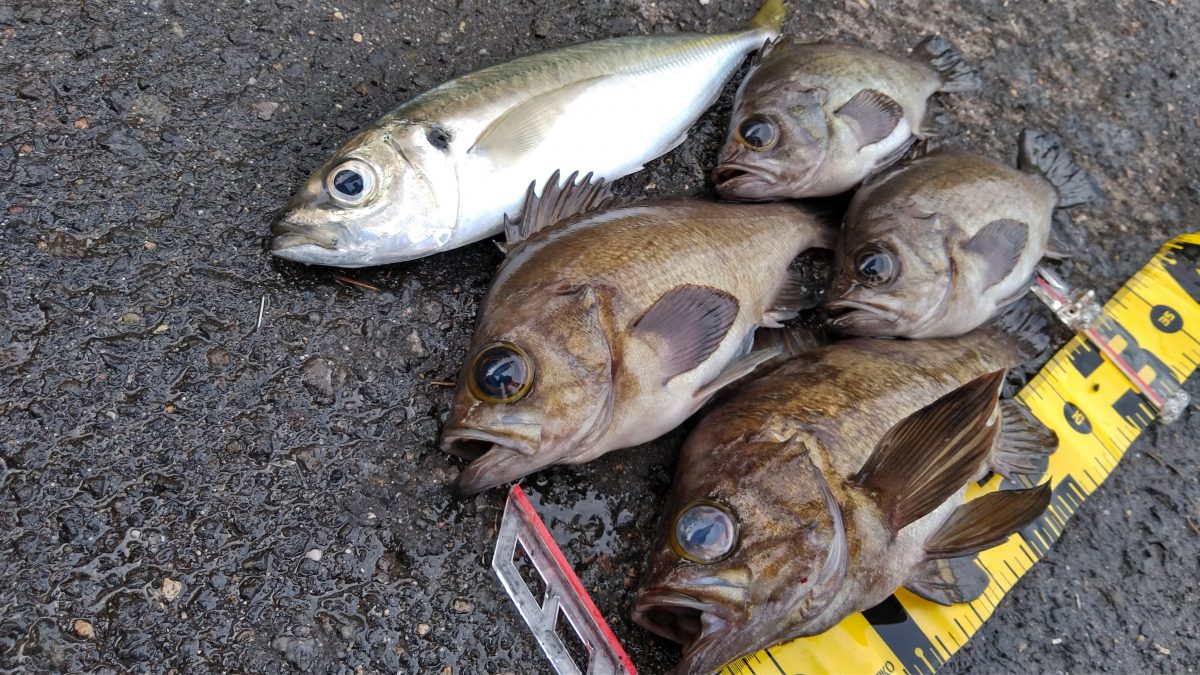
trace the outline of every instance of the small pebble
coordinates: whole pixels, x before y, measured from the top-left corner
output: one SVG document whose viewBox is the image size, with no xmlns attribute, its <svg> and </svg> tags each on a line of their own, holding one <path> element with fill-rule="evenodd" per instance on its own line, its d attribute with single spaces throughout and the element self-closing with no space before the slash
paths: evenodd
<svg viewBox="0 0 1200 675">
<path fill-rule="evenodd" d="M 355 33 L 352 36 L 352 38 L 353 42 L 357 43 L 361 43 L 363 41 L 363 37 L 361 33 Z"/>
<path fill-rule="evenodd" d="M 161 591 L 164 598 L 169 601 L 172 601 L 179 597 L 182 589 L 182 584 L 180 581 L 169 578 L 165 578 L 162 583 L 161 587 Z"/>
<path fill-rule="evenodd" d="M 131 326 L 139 325 L 142 321 L 142 317 L 139 313 L 132 312 L 127 312 L 121 315 L 119 322 L 124 325 Z"/>
<path fill-rule="evenodd" d="M 345 18 L 344 14 L 340 11 L 335 11 L 333 14 L 333 18 L 334 20 L 341 21 L 345 19 Z"/>
<path fill-rule="evenodd" d="M 268 101 L 260 101 L 250 105 L 251 110 L 258 119 L 265 121 L 270 121 L 279 107 L 279 103 Z"/>
<path fill-rule="evenodd" d="M 89 128 L 89 123 L 86 117 L 80 117 L 73 122 L 74 128 L 82 130 Z"/>
<path fill-rule="evenodd" d="M 1158 643 L 1154 643 L 1153 646 L 1160 655 L 1168 656 L 1172 653 L 1170 649 Z"/>
<path fill-rule="evenodd" d="M 82 619 L 76 619 L 72 625 L 73 630 L 78 637 L 86 639 L 90 638 L 94 636 L 94 630 L 93 626 L 89 621 Z"/>
<path fill-rule="evenodd" d="M 23 143 L 18 147 L 18 151 L 20 154 L 27 155 L 32 154 L 34 149 L 32 145 L 28 143 Z"/>
<path fill-rule="evenodd" d="M 143 247 L 147 250 L 153 250 L 157 248 L 157 244 L 152 241 L 145 241 Z"/>
<path fill-rule="evenodd" d="M 1063 639 L 1061 638 L 1054 638 L 1050 641 L 1052 645 L 1059 645 L 1063 643 Z"/>
<path fill-rule="evenodd" d="M 305 557 L 315 562 L 319 562 L 322 558 L 323 554 L 322 550 L 314 548 L 305 553 Z"/>
<path fill-rule="evenodd" d="M 416 628 L 417 632 L 420 636 L 425 636 L 430 632 L 431 628 L 430 624 L 424 623 L 419 623 Z"/>
<path fill-rule="evenodd" d="M 473 604 L 471 602 L 464 599 L 455 599 L 453 603 L 453 608 L 455 612 L 466 614 L 472 612 L 474 608 Z"/>
<path fill-rule="evenodd" d="M 170 329 L 169 325 L 165 324 L 160 324 L 154 328 L 153 333 L 156 334 L 161 334 L 166 332 Z"/>
<path fill-rule="evenodd" d="M 435 44 L 439 45 L 443 45 L 450 44 L 452 40 L 452 34 L 448 31 L 440 31 L 437 36 L 435 40 Z"/>
</svg>

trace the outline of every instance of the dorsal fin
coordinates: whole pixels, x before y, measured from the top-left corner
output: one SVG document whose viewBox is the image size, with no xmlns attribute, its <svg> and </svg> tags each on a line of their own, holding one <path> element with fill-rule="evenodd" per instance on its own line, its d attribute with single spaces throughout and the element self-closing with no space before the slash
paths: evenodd
<svg viewBox="0 0 1200 675">
<path fill-rule="evenodd" d="M 897 423 L 883 436 L 862 468 L 847 482 L 872 492 L 887 516 L 890 529 L 895 532 L 935 510 L 984 468 L 999 429 L 997 409 L 999 390 L 1006 371 L 1002 369 L 977 378 L 946 394 Z"/>
<path fill-rule="evenodd" d="M 593 174 L 589 172 L 577 183 L 578 172 L 574 172 L 560 185 L 560 171 L 555 171 L 547 181 L 540 196 L 536 192 L 537 181 L 532 181 L 527 190 L 521 214 L 514 219 L 505 214 L 504 219 L 505 245 L 501 247 L 506 251 L 540 231 L 571 217 L 608 208 L 614 204 L 616 198 L 611 189 L 611 184 L 603 179 L 593 180 Z"/>
</svg>

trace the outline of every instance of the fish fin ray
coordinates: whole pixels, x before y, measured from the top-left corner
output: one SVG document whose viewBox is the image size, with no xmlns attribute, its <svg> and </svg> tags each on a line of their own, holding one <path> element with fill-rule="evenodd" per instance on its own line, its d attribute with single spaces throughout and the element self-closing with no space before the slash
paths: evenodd
<svg viewBox="0 0 1200 675">
<path fill-rule="evenodd" d="M 989 583 L 989 575 L 976 564 L 976 557 L 972 555 L 953 558 L 927 560 L 918 567 L 911 578 L 905 582 L 904 587 L 918 596 L 941 605 L 970 602 L 982 595 Z"/>
<path fill-rule="evenodd" d="M 924 142 L 913 136 L 893 150 L 878 159 L 875 163 L 870 174 L 864 179 L 864 183 L 869 181 L 879 174 L 900 161 L 908 159 L 910 154 L 916 146 Z"/>
<path fill-rule="evenodd" d="M 852 127 L 860 149 L 886 139 L 895 129 L 904 116 L 903 109 L 895 100 L 876 90 L 863 89 L 838 109 L 835 114 Z"/>
<path fill-rule="evenodd" d="M 1001 369 L 981 376 L 946 394 L 900 421 L 885 433 L 862 468 L 848 479 L 849 483 L 873 493 L 886 514 L 890 528 L 894 533 L 933 511 L 984 469 L 998 430 L 996 419 L 999 390 L 1006 371 Z"/>
<path fill-rule="evenodd" d="M 715 378 L 700 388 L 695 395 L 695 399 L 702 401 L 710 397 L 718 391 L 748 375 L 760 366 L 772 360 L 785 354 L 783 345 L 779 345 L 761 349 L 757 349 L 736 359 L 730 364 Z"/>
<path fill-rule="evenodd" d="M 603 179 L 594 179 L 590 172 L 578 180 L 578 172 L 572 173 L 564 182 L 560 184 L 560 171 L 555 171 L 546 182 L 540 196 L 536 191 L 536 181 L 531 182 L 527 190 L 521 213 L 516 219 L 504 216 L 505 250 L 510 250 L 516 245 L 541 231 L 575 216 L 602 210 L 615 205 L 617 200 L 611 189 L 611 184 Z"/>
<path fill-rule="evenodd" d="M 772 304 L 772 309 L 793 312 L 810 309 L 819 305 L 821 300 L 821 289 L 807 283 L 807 276 L 796 270 L 789 270 L 786 279 L 774 298 Z"/>
<path fill-rule="evenodd" d="M 962 246 L 963 250 L 977 255 L 982 259 L 984 288 L 989 288 L 1007 278 L 1016 267 L 1028 243 L 1029 227 L 1024 223 L 1009 219 L 998 219 L 987 224 Z"/>
<path fill-rule="evenodd" d="M 485 155 L 498 164 L 515 162 L 517 158 L 540 145 L 564 113 L 568 105 L 588 90 L 613 76 L 602 75 L 576 81 L 532 97 L 504 112 L 489 124 L 477 138 L 468 153 Z"/>
<path fill-rule="evenodd" d="M 800 355 L 814 350 L 829 343 L 829 339 L 824 330 L 819 327 L 814 328 L 802 327 L 784 327 L 780 328 L 761 328 L 754 333 L 753 340 L 753 347 L 755 351 L 779 348 L 781 352 L 780 356 L 785 359 Z"/>
<path fill-rule="evenodd" d="M 1018 167 L 1023 171 L 1041 176 L 1055 188 L 1058 196 L 1058 207 L 1066 207 L 1084 203 L 1097 199 L 1102 193 L 1093 178 L 1078 165 L 1060 138 L 1048 133 L 1030 129 L 1026 129 L 1021 132 L 1019 142 Z"/>
<path fill-rule="evenodd" d="M 1000 402 L 1001 420 L 1001 429 L 990 459 L 991 469 L 1011 480 L 1022 475 L 1037 481 L 1045 474 L 1050 456 L 1057 448 L 1058 442 L 1057 433 L 1043 425 L 1024 405 L 1012 400 L 1005 400 Z"/>
<path fill-rule="evenodd" d="M 737 316 L 739 307 L 737 299 L 728 292 L 708 286 L 684 284 L 667 291 L 640 317 L 631 324 L 632 334 L 639 336 L 653 335 L 666 342 L 669 348 L 664 355 L 665 380 L 669 380 L 700 365 L 719 348 Z"/>
<path fill-rule="evenodd" d="M 1002 543 L 1011 535 L 1027 525 L 1042 514 L 1050 502 L 1052 492 L 1048 482 L 1028 489 L 1004 490 L 988 493 L 958 507 L 925 544 L 926 554 L 932 558 L 952 558 L 976 553 Z"/>
<path fill-rule="evenodd" d="M 949 41 L 939 36 L 933 35 L 925 38 L 913 48 L 911 57 L 928 65 L 938 74 L 941 83 L 940 92 L 963 92 L 976 91 L 982 88 L 982 81 L 978 72 Z"/>
</svg>

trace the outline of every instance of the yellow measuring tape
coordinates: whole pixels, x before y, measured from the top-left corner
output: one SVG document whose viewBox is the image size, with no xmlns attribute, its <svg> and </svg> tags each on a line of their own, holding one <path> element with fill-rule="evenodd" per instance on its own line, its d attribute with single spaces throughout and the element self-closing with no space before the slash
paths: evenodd
<svg viewBox="0 0 1200 675">
<path fill-rule="evenodd" d="M 1133 442 L 1155 417 L 1165 392 L 1176 391 L 1200 364 L 1200 233 L 1191 233 L 1172 240 L 1112 297 L 1086 337 L 1077 334 L 1015 397 L 1058 434 L 1060 445 L 1050 459 L 1047 474 L 1053 480 L 1053 498 L 1045 514 L 1006 543 L 978 554 L 978 562 L 992 579 L 983 595 L 973 602 L 945 607 L 922 599 L 901 588 L 879 607 L 851 616 L 821 635 L 793 640 L 740 659 L 724 667 L 719 675 L 845 673 L 932 673 L 962 647 L 994 611 L 1001 599 L 1049 548 L 1083 500 L 1100 486 Z M 997 476 L 983 486 L 969 485 L 967 499 L 999 488 L 1003 479 Z"/>
</svg>

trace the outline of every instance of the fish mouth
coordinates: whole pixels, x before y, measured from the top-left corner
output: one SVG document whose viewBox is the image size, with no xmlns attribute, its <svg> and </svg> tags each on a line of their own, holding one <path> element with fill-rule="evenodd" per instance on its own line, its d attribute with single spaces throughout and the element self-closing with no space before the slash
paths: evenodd
<svg viewBox="0 0 1200 675">
<path fill-rule="evenodd" d="M 716 661 L 713 655 L 704 655 L 713 646 L 722 646 L 725 637 L 734 629 L 736 617 L 731 609 L 723 604 L 703 600 L 679 592 L 664 591 L 645 594 L 637 600 L 632 612 L 633 620 L 652 632 L 665 638 L 681 643 L 683 647 L 683 658 L 677 672 L 691 672 L 696 670 L 697 660 Z M 723 663 L 710 663 L 707 671 L 714 671 Z"/>
<path fill-rule="evenodd" d="M 458 427 L 449 429 L 442 434 L 441 447 L 445 452 L 473 461 L 456 477 L 450 487 L 460 497 L 470 496 L 487 489 L 514 481 L 553 463 L 553 459 L 539 456 L 537 446 L 525 441 L 485 430 Z"/>
<path fill-rule="evenodd" d="M 898 320 L 899 316 L 897 311 L 878 304 L 847 299 L 839 299 L 827 302 L 824 308 L 829 317 L 826 323 L 835 329 L 844 331 L 865 320 L 872 321 L 882 324 L 889 324 Z"/>
<path fill-rule="evenodd" d="M 773 196 L 770 192 L 779 177 L 768 170 L 734 162 L 723 162 L 715 168 L 712 175 L 716 189 L 722 198 L 746 201 L 765 200 Z"/>
<path fill-rule="evenodd" d="M 311 245 L 326 249 L 336 250 L 338 242 L 337 232 L 331 228 L 318 226 L 306 226 L 283 219 L 279 219 L 272 224 L 271 229 L 273 236 L 270 246 L 271 252 L 275 253 L 300 246 Z"/>
</svg>

